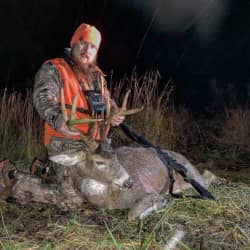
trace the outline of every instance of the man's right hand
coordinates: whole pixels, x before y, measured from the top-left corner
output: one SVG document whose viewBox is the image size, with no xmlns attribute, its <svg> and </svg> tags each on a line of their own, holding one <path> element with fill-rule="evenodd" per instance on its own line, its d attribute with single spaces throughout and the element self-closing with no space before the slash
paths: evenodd
<svg viewBox="0 0 250 250">
<path fill-rule="evenodd" d="M 76 130 L 74 130 L 74 131 L 69 128 L 66 124 L 65 122 L 62 122 L 60 126 L 57 129 L 57 131 L 62 133 L 64 135 L 69 137 L 74 136 L 80 136 L 81 134 L 81 132 Z"/>
</svg>

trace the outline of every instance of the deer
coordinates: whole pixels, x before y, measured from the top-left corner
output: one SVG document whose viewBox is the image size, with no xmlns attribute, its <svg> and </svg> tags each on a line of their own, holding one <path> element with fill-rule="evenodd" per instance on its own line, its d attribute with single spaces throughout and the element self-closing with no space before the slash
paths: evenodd
<svg viewBox="0 0 250 250">
<path fill-rule="evenodd" d="M 84 143 L 86 150 L 82 151 L 82 146 L 76 147 L 76 150 L 57 152 L 52 152 L 49 156 L 49 161 L 53 164 L 59 164 L 62 168 L 57 168 L 56 172 L 58 179 L 56 184 L 49 185 L 45 185 L 41 179 L 37 177 L 17 170 L 13 164 L 7 160 L 0 162 L 0 169 L 7 169 L 14 177 L 12 183 L 6 186 L 11 187 L 11 196 L 21 203 L 40 202 L 55 205 L 65 210 L 69 210 L 80 206 L 83 202 L 87 202 L 99 208 L 110 209 L 128 209 L 128 220 L 143 219 L 154 211 L 164 207 L 168 204 L 169 187 L 171 183 L 169 171 L 159 157 L 155 149 L 153 148 L 134 147 L 124 146 L 117 148 L 112 148 L 107 137 L 107 133 L 113 115 L 117 114 L 126 116 L 142 111 L 144 107 L 128 110 L 126 109 L 129 92 L 126 93 L 121 108 L 117 109 L 112 114 L 109 104 L 109 100 L 107 100 L 106 107 L 106 112 L 103 118 L 85 119 L 77 120 L 74 116 L 76 111 L 77 95 L 74 99 L 69 118 L 66 112 L 64 100 L 62 91 L 61 106 L 64 118 L 66 123 L 69 127 L 73 128 L 75 124 L 83 123 L 96 124 L 97 122 L 101 123 L 101 141 L 99 147 L 97 142 L 91 139 L 91 128 L 89 135 L 81 135 L 81 139 Z M 207 170 L 201 175 L 197 169 L 181 154 L 168 150 L 164 149 L 175 161 L 184 166 L 187 170 L 189 175 L 202 186 L 207 188 L 215 178 L 213 174 Z M 173 192 L 178 193 L 193 186 L 189 183 L 187 183 L 179 173 L 174 171 L 173 175 L 175 180 L 173 187 Z"/>
<path fill-rule="evenodd" d="M 169 192 L 170 178 L 169 171 L 160 159 L 155 149 L 151 148 L 135 147 L 121 147 L 114 149 L 109 145 L 107 138 L 107 128 L 109 128 L 112 116 L 117 114 L 125 116 L 138 113 L 142 111 L 144 107 L 128 110 L 126 109 L 128 97 L 130 92 L 129 90 L 125 95 L 121 108 L 111 114 L 108 99 L 106 105 L 107 108 L 105 117 L 102 122 L 102 135 L 101 148 L 98 154 L 90 154 L 86 163 L 81 162 L 84 157 L 74 154 L 68 155 L 57 154 L 49 157 L 51 161 L 64 165 L 69 165 L 69 162 L 81 169 L 75 177 L 75 183 L 83 197 L 91 204 L 101 208 L 114 209 L 129 209 L 128 218 L 130 220 L 137 218 L 142 218 L 157 209 L 164 207 L 168 201 L 164 195 Z M 195 180 L 201 185 L 207 188 L 215 177 L 211 172 L 205 171 L 202 176 L 199 172 L 186 158 L 180 154 L 169 150 L 164 150 L 174 159 L 188 170 L 188 175 Z M 70 117 L 68 118 L 62 101 L 62 108 L 67 124 L 70 126 L 84 122 L 96 122 L 101 120 L 96 119 L 92 120 L 75 120 L 74 115 L 76 108 L 77 96 L 73 103 Z M 175 172 L 174 177 L 175 181 L 173 189 L 173 193 L 178 193 L 193 186 L 187 183 L 179 173 Z M 89 147 L 93 147 L 90 151 L 94 151 L 96 147 L 90 139 L 91 137 L 81 137 Z"/>
</svg>

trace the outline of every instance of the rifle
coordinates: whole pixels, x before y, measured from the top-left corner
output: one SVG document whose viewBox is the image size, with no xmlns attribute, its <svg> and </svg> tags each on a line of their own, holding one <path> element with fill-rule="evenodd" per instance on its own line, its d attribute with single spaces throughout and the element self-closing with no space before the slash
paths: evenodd
<svg viewBox="0 0 250 250">
<path fill-rule="evenodd" d="M 125 123 L 124 122 L 119 125 L 119 126 L 128 137 L 139 144 L 140 145 L 146 148 L 151 148 L 155 149 L 157 153 L 159 158 L 167 168 L 169 172 L 170 180 L 171 180 L 170 184 L 169 193 L 175 197 L 182 197 L 177 194 L 173 193 L 174 178 L 173 177 L 173 170 L 174 170 L 180 174 L 186 182 L 190 183 L 197 191 L 200 195 L 200 196 L 194 198 L 209 199 L 215 200 L 214 196 L 205 188 L 194 179 L 187 174 L 188 170 L 174 159 L 166 152 L 162 150 L 159 146 L 154 145 L 148 141 L 141 135 L 137 133 Z"/>
</svg>

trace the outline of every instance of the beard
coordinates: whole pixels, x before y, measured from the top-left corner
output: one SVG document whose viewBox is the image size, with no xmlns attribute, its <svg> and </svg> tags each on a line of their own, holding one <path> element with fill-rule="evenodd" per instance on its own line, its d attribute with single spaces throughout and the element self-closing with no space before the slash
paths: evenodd
<svg viewBox="0 0 250 250">
<path fill-rule="evenodd" d="M 82 58 L 81 52 L 78 46 L 73 46 L 72 50 L 71 51 L 71 57 L 74 63 L 73 68 L 73 70 L 77 77 L 79 78 L 83 77 L 88 79 L 87 80 L 91 82 L 93 74 L 96 71 L 98 67 L 97 66 L 96 57 L 92 63 L 83 63 Z"/>
</svg>

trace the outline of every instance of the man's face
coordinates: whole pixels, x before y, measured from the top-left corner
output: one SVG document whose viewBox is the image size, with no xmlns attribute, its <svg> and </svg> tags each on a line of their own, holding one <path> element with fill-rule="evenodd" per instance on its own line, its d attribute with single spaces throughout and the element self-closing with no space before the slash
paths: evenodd
<svg viewBox="0 0 250 250">
<path fill-rule="evenodd" d="M 96 46 L 90 43 L 84 41 L 80 41 L 74 45 L 72 49 L 72 53 L 73 59 L 77 64 L 91 64 L 95 62 L 97 55 L 98 50 Z"/>
</svg>

